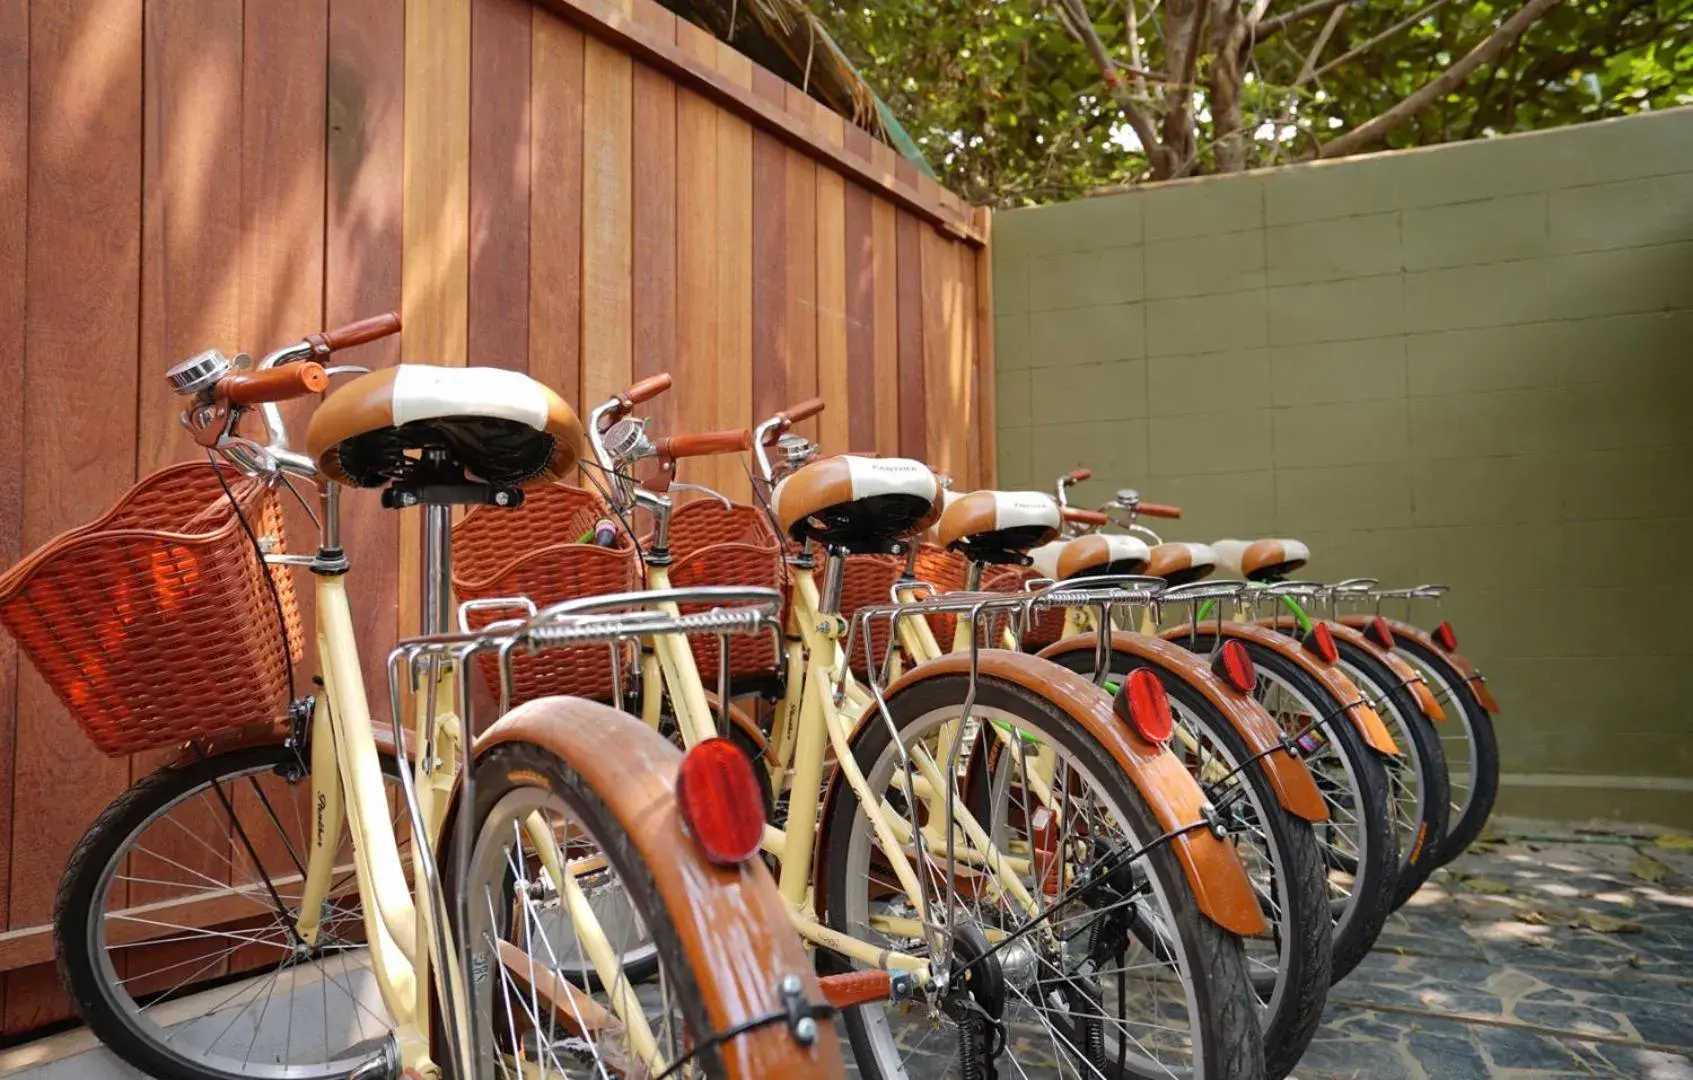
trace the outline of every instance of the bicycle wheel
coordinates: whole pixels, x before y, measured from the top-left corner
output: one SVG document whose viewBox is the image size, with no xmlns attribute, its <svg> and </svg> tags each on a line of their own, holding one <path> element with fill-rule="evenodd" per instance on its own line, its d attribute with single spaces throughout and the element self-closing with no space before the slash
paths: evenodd
<svg viewBox="0 0 1693 1080">
<path fill-rule="evenodd" d="M 708 1038 L 712 1029 L 692 972 L 683 960 L 680 940 L 651 876 L 621 823 L 581 775 L 553 753 L 533 743 L 515 742 L 496 745 L 477 760 L 473 842 L 463 886 L 470 921 L 464 929 L 472 955 L 470 1008 L 479 1052 L 475 1077 L 645 1075 L 642 1024 L 653 1039 L 647 1050 L 674 1064 L 693 1046 L 700 1047 L 683 1076 L 724 1076 L 723 1060 Z M 553 881 L 536 846 L 538 833 L 557 840 L 574 887 Z M 601 946 L 616 960 L 637 960 L 608 982 L 598 975 L 591 953 Z M 458 896 L 456 833 L 451 830 L 444 885 L 449 896 Z M 583 901 L 594 912 L 594 931 L 574 916 Z"/>
<path fill-rule="evenodd" d="M 107 807 L 74 851 L 60 884 L 54 917 L 61 976 L 89 1029 L 120 1058 L 149 1075 L 201 1080 L 342 1078 L 375 1061 L 397 1065 L 390 1019 L 371 974 L 349 838 L 343 838 L 318 940 L 308 947 L 294 931 L 312 822 L 309 781 L 296 751 L 274 745 L 242 749 L 152 773 Z M 381 757 L 390 785 L 390 815 L 404 855 L 411 834 L 391 757 Z"/>
<path fill-rule="evenodd" d="M 1283 809 L 1261 766 L 1239 767 L 1252 756 L 1243 739 L 1199 690 L 1174 673 L 1158 671 L 1172 703 L 1175 722 L 1183 731 L 1169 745 L 1200 781 L 1213 805 L 1234 805 L 1237 823 L 1231 837 L 1256 889 L 1269 926 L 1264 933 L 1244 940 L 1247 968 L 1262 1011 L 1267 1076 L 1278 1080 L 1292 1072 L 1320 1025 L 1331 979 L 1333 935 L 1325 870 L 1313 826 Z M 1139 667 L 1152 666 L 1142 657 L 1114 651 L 1110 660 L 1111 676 L 1120 679 Z M 1055 661 L 1091 677 L 1095 654 L 1086 649 L 1054 657 Z"/>
<path fill-rule="evenodd" d="M 1419 889 L 1438 864 L 1438 854 L 1445 835 L 1450 808 L 1450 791 L 1444 754 L 1432 722 L 1423 713 L 1413 694 L 1370 649 L 1335 635 L 1339 656 L 1338 667 L 1352 680 L 1379 715 L 1400 746 L 1403 754 L 1386 762 L 1399 841 L 1398 879 L 1392 904 L 1397 909 Z"/>
<path fill-rule="evenodd" d="M 1020 937 L 1009 937 L 1031 924 L 1029 914 L 978 873 L 948 874 L 942 862 L 925 876 L 928 906 L 944 911 L 951 894 L 946 987 L 904 1002 L 861 1006 L 843 1015 L 857 1066 L 866 1077 L 973 1076 L 971 1065 L 984 1037 L 1011 1056 L 1012 1075 L 1259 1077 L 1263 1071 L 1263 1045 L 1240 939 L 1201 915 L 1173 850 L 1164 844 L 1127 859 L 1162 833 L 1144 799 L 1106 749 L 1052 702 L 1010 683 L 984 675 L 977 680 L 972 716 L 979 723 L 976 747 L 1003 735 L 1019 768 L 998 771 L 1008 789 L 995 800 L 997 814 L 983 825 L 1002 853 L 1022 861 L 1016 875 L 1041 906 L 1040 921 Z M 851 787 L 842 785 L 827 821 L 826 907 L 829 926 L 868 943 L 918 954 L 927 951 L 914 907 L 892 879 L 875 834 Z M 961 673 L 923 679 L 887 699 L 892 728 L 874 713 L 861 725 L 852 751 L 872 790 L 903 806 L 906 788 L 902 757 L 927 752 L 944 725 L 959 719 L 970 677 Z M 1041 754 L 1049 802 L 1035 806 L 1028 769 Z"/>
<path fill-rule="evenodd" d="M 1289 659 L 1253 641 L 1242 639 L 1260 677 L 1254 696 L 1286 734 L 1298 735 L 1297 745 L 1326 802 L 1330 818 L 1314 830 L 1327 873 L 1330 907 L 1334 920 L 1331 979 L 1337 983 L 1367 955 L 1391 911 L 1397 879 L 1398 847 L 1393 827 L 1389 783 L 1381 756 L 1367 746 L 1355 726 L 1340 713 L 1344 705 L 1321 683 Z M 1195 651 L 1210 654 L 1217 638 L 1202 631 L 1198 636 L 1184 635 L 1174 640 Z"/>
<path fill-rule="evenodd" d="M 1444 865 L 1463 853 L 1480 834 L 1491 813 L 1498 793 L 1500 764 L 1498 744 L 1492 719 L 1468 682 L 1444 656 L 1413 639 L 1395 635 L 1395 650 L 1422 674 L 1447 715 L 1439 734 L 1449 779 L 1451 806 L 1446 832 L 1435 858 L 1436 865 Z"/>
</svg>

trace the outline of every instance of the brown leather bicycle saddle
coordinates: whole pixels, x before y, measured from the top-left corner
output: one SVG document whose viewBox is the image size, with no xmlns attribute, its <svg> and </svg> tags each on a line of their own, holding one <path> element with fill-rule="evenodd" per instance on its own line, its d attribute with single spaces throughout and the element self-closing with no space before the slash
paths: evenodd
<svg viewBox="0 0 1693 1080">
<path fill-rule="evenodd" d="M 1216 541 L 1211 545 L 1220 567 L 1236 576 L 1255 581 L 1272 580 L 1283 577 L 1303 567 L 1309 559 L 1309 549 L 1303 542 L 1292 539 L 1263 539 L 1251 542 L 1231 539 Z"/>
<path fill-rule="evenodd" d="M 783 532 L 799 542 L 812 538 L 827 546 L 860 553 L 879 552 L 932 526 L 941 513 L 941 486 L 932 472 L 923 463 L 909 459 L 838 456 L 808 463 L 779 482 L 772 494 L 772 510 Z"/>
<path fill-rule="evenodd" d="M 1217 556 L 1209 545 L 1189 542 L 1171 542 L 1153 546 L 1150 551 L 1150 559 L 1145 573 L 1163 579 L 1171 586 L 1186 584 L 1203 579 L 1211 574 L 1217 566 Z"/>
<path fill-rule="evenodd" d="M 1043 546 L 1030 553 L 1036 568 L 1043 576 L 1059 580 L 1088 576 L 1144 574 L 1150 555 L 1148 546 L 1136 537 L 1119 534 L 1093 534 Z"/>
<path fill-rule="evenodd" d="M 1008 492 L 984 490 L 969 493 L 948 501 L 937 525 L 937 541 L 941 546 L 961 553 L 973 561 L 1000 564 L 1012 563 L 1021 564 L 1027 551 L 1053 540 L 1059 534 L 1061 518 L 1057 502 L 1041 492 Z"/>
<path fill-rule="evenodd" d="M 449 462 L 476 478 L 489 483 L 534 485 L 564 478 L 576 464 L 584 431 L 574 411 L 556 392 L 523 374 L 501 369 L 404 364 L 359 376 L 335 391 L 313 415 L 306 435 L 306 450 L 327 478 L 350 486 L 373 487 L 413 478 L 421 451 L 444 451 Z"/>
</svg>

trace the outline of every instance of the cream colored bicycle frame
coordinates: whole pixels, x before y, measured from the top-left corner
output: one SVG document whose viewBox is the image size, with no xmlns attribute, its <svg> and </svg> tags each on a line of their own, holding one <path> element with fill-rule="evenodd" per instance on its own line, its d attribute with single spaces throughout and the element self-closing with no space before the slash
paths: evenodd
<svg viewBox="0 0 1693 1080">
<path fill-rule="evenodd" d="M 860 688 L 856 696 L 839 647 L 846 623 L 837 616 L 820 615 L 817 583 L 811 569 L 795 568 L 788 607 L 787 694 L 777 707 L 773 736 L 775 779 L 787 778 L 790 797 L 786 829 L 767 827 L 763 848 L 781 859 L 779 887 L 802 937 L 811 943 L 836 951 L 870 966 L 914 972 L 922 982 L 929 977 L 929 961 L 848 936 L 823 925 L 817 918 L 812 874 L 820 798 L 800 794 L 820 792 L 826 752 L 832 748 L 844 780 L 852 787 L 900 886 L 917 913 L 919 927 L 933 926 L 927 897 L 904 847 L 916 839 L 910 824 L 871 790 L 850 749 L 850 721 L 871 713 L 844 714 L 835 702 L 835 688 L 845 682 L 849 697 L 876 706 Z M 659 634 L 645 668 L 650 676 L 655 667 L 662 678 L 643 680 L 643 716 L 656 727 L 665 689 L 686 744 L 717 734 L 706 691 L 686 638 Z M 997 886 L 1029 915 L 1040 909 L 1018 874 L 1029 872 L 1029 862 L 998 852 L 978 822 L 954 799 L 955 854 L 959 861 L 992 869 Z M 920 744 L 906 748 L 915 767 L 919 799 L 944 799 L 946 784 L 936 757 Z M 667 569 L 649 565 L 646 582 L 651 590 L 669 588 Z M 911 920 L 876 920 L 876 926 L 909 935 Z M 909 624 L 929 630 L 919 619 L 901 619 L 901 634 Z M 929 820 L 944 821 L 944 812 L 935 812 Z M 925 844 L 935 843 L 926 828 Z"/>
<path fill-rule="evenodd" d="M 351 831 L 356 885 L 362 908 L 373 977 L 393 1020 L 402 1066 L 429 1074 L 437 1069 L 429 1054 L 430 962 L 436 935 L 447 931 L 432 924 L 430 904 L 415 900 L 411 882 L 424 882 L 420 838 L 413 837 L 410 877 L 398 851 L 343 576 L 315 574 L 318 652 L 324 685 L 312 715 L 311 796 L 314 815 L 309 855 L 296 929 L 305 943 L 316 943 L 324 904 L 335 876 L 343 824 Z M 438 667 L 430 685 L 416 695 L 412 735 L 407 741 L 417 761 L 398 765 L 413 768 L 413 782 L 430 844 L 437 838 L 452 792 L 460 754 L 461 724 L 452 712 L 453 674 Z M 425 761 L 424 738 L 433 730 L 434 757 Z M 445 981 L 463 995 L 456 970 Z"/>
</svg>

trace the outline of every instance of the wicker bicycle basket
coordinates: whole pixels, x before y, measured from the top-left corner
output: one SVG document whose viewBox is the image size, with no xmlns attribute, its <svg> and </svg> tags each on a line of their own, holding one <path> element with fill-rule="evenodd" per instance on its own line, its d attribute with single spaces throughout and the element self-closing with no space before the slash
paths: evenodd
<svg viewBox="0 0 1693 1080">
<path fill-rule="evenodd" d="M 621 531 L 613 548 L 578 542 L 608 510 L 592 492 L 559 483 L 530 490 L 519 508 L 477 507 L 453 527 L 454 590 L 458 601 L 525 596 L 541 607 L 571 599 L 630 591 L 638 586 L 638 564 L 632 542 Z M 597 645 L 550 649 L 533 655 L 513 654 L 512 704 L 550 695 L 570 695 L 608 702 L 614 694 L 610 647 Z M 499 664 L 496 654 L 483 653 L 477 660 L 490 686 L 499 686 Z M 474 628 L 522 614 L 514 609 L 478 612 L 471 622 Z"/>
<path fill-rule="evenodd" d="M 1064 622 L 1063 611 L 1056 608 L 1048 607 L 1033 611 L 1026 631 L 1021 638 L 1020 644 L 1024 651 L 1035 652 L 1056 642 L 1062 634 Z M 1041 576 L 1038 571 L 1030 567 L 1002 566 L 985 571 L 982 580 L 982 590 L 1012 593 L 1024 593 L 1026 583 Z"/>
<path fill-rule="evenodd" d="M 276 491 L 229 468 L 223 471 L 242 513 L 236 515 L 212 465 L 185 462 L 156 471 L 131 488 L 105 516 L 61 534 L 0 576 L 0 619 L 97 749 L 115 756 L 187 742 L 283 716 L 290 696 L 289 665 L 302 657 L 301 621 L 290 572 L 285 567 L 269 567 L 269 578 L 242 523 L 242 516 L 273 553 L 283 551 L 283 513 Z"/>
<path fill-rule="evenodd" d="M 670 524 L 670 546 L 674 561 L 669 574 L 672 587 L 721 586 L 745 586 L 784 589 L 786 581 L 783 549 L 764 512 L 752 506 L 736 504 L 727 509 L 715 500 L 700 499 L 675 509 Z M 767 676 L 777 671 L 776 643 L 767 635 L 742 635 L 730 639 L 729 650 L 731 680 Z M 697 666 L 706 685 L 715 687 L 719 671 L 719 643 L 716 637 L 704 636 L 690 640 Z M 683 605 L 684 613 L 703 609 L 704 605 Z"/>
<path fill-rule="evenodd" d="M 891 589 L 903 570 L 905 558 L 885 555 L 849 556 L 843 580 L 841 614 L 849 620 L 864 606 L 890 604 Z M 935 586 L 940 593 L 959 591 L 965 587 L 966 569 L 963 556 L 925 542 L 920 548 L 915 568 L 916 580 Z M 956 622 L 956 615 L 941 613 L 927 616 L 937 643 L 943 652 L 951 650 Z M 872 649 L 878 662 L 886 654 L 889 620 L 878 617 L 870 621 Z M 855 674 L 862 678 L 867 675 L 863 642 L 862 635 L 855 640 L 849 661 Z"/>
</svg>

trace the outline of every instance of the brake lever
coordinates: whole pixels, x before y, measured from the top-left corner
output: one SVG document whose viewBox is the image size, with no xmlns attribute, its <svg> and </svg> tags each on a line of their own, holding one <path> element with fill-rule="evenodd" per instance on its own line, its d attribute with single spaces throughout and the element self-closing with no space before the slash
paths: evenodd
<svg viewBox="0 0 1693 1080">
<path fill-rule="evenodd" d="M 356 365 L 338 365 L 325 368 L 325 374 L 330 377 L 335 377 L 341 375 L 358 375 L 369 374 L 372 369 L 367 367 Z"/>
<path fill-rule="evenodd" d="M 702 485 L 672 480 L 669 486 L 671 491 L 682 490 L 699 492 L 715 499 L 721 503 L 725 510 L 733 510 L 733 504 L 731 500 L 721 493 Z"/>
</svg>

